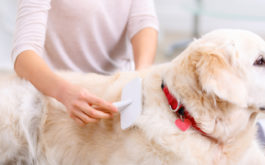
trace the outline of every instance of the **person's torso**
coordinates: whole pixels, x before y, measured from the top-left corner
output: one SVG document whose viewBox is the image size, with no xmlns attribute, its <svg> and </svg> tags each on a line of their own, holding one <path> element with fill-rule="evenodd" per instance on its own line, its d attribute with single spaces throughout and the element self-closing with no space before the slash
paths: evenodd
<svg viewBox="0 0 265 165">
<path fill-rule="evenodd" d="M 74 1 L 70 0 L 52 0 L 48 18 L 44 57 L 53 68 L 58 69 L 86 72 L 93 72 L 105 74 L 109 74 L 118 70 L 128 70 L 132 69 L 132 53 L 131 46 L 126 34 L 126 28 L 130 11 L 131 0 L 84 0 L 78 0 Z"/>
</svg>

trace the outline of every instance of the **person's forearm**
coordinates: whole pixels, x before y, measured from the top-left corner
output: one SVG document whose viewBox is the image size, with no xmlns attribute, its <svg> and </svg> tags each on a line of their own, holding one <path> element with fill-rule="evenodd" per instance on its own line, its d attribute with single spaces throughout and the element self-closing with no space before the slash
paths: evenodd
<svg viewBox="0 0 265 165">
<path fill-rule="evenodd" d="M 84 88 L 74 85 L 60 77 L 55 74 L 48 66 L 43 59 L 39 56 L 33 51 L 24 51 L 18 56 L 14 65 L 15 70 L 19 76 L 28 80 L 41 92 L 45 95 L 53 97 L 59 101 L 64 104 L 71 118 L 73 118 L 78 124 L 82 126 L 90 122 L 95 122 L 101 119 L 111 118 L 113 113 L 117 113 L 117 108 L 112 105 L 112 104 L 105 101 L 92 95 Z"/>
<path fill-rule="evenodd" d="M 61 88 L 63 88 L 66 84 L 67 86 L 67 82 L 58 76 L 50 69 L 42 58 L 37 55 L 34 51 L 29 50 L 21 53 L 17 58 L 14 67 L 15 70 L 18 75 L 19 76 L 28 80 L 40 91 L 44 94 L 55 98 L 58 99 Z"/>
<path fill-rule="evenodd" d="M 156 53 L 157 47 L 158 33 L 155 29 L 151 28 L 144 28 L 135 35 L 131 40 L 131 41 L 133 48 L 134 57 L 135 65 L 135 69 L 137 70 L 141 69 L 146 68 L 152 65 L 154 61 Z"/>
</svg>

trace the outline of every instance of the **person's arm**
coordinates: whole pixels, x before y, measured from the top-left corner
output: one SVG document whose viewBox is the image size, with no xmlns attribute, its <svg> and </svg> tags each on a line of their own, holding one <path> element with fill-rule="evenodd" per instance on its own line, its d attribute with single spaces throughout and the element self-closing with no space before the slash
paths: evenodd
<svg viewBox="0 0 265 165">
<path fill-rule="evenodd" d="M 153 0 L 133 0 L 131 4 L 130 12 L 128 20 L 127 31 L 128 36 L 131 41 L 134 53 L 135 69 L 137 70 L 145 68 L 149 66 L 153 63 L 156 52 L 157 45 L 158 31 L 158 20 L 156 14 Z"/>
<path fill-rule="evenodd" d="M 141 30 L 136 34 L 132 37 L 131 41 L 133 49 L 134 58 L 135 64 L 135 69 L 138 70 L 146 68 L 152 65 L 154 61 L 156 53 L 157 47 L 158 34 L 157 30 L 156 30 L 152 28 L 145 28 Z"/>
<path fill-rule="evenodd" d="M 85 89 L 74 85 L 55 74 L 47 65 L 44 60 L 33 51 L 29 50 L 22 52 L 16 59 L 14 66 L 16 72 L 19 76 L 28 80 L 41 92 L 46 95 L 52 97 L 56 99 L 65 105 L 71 117 L 80 125 L 84 125 L 90 122 L 94 122 L 102 118 L 110 118 L 112 113 L 117 112 L 117 110 L 112 104 L 107 102 L 92 95 Z M 93 108 L 96 105 L 97 109 Z"/>
<path fill-rule="evenodd" d="M 48 11 L 50 8 L 50 4 L 51 0 L 19 0 L 18 5 L 16 25 L 15 31 L 13 48 L 11 56 L 14 63 L 14 68 L 18 75 L 19 76 L 28 80 L 41 92 L 46 95 L 53 97 L 65 105 L 71 117 L 81 125 L 83 125 L 89 122 L 94 122 L 101 118 L 106 118 L 110 117 L 112 112 L 117 112 L 116 108 L 111 104 L 93 96 L 85 89 L 74 85 L 55 74 L 47 65 L 42 58 L 45 36 L 48 15 Z"/>
</svg>

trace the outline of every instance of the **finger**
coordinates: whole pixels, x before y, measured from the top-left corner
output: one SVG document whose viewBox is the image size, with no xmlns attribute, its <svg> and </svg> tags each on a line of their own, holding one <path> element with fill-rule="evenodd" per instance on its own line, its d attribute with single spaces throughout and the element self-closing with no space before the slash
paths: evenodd
<svg viewBox="0 0 265 165">
<path fill-rule="evenodd" d="M 110 111 L 109 108 L 107 110 L 106 108 L 99 105 L 91 105 L 91 107 L 99 111 L 101 111 L 112 115 L 113 114 L 117 112 Z M 116 107 L 115 106 L 115 108 L 116 108 Z"/>
<path fill-rule="evenodd" d="M 104 101 L 104 100 L 92 95 L 88 94 L 84 96 L 87 96 L 83 98 L 91 105 L 94 105 L 100 108 L 96 108 L 102 111 L 104 111 L 114 113 L 118 112 L 118 110 L 115 106 L 108 102 Z"/>
<path fill-rule="evenodd" d="M 85 124 L 82 120 L 77 117 L 73 117 L 73 120 L 80 126 L 85 126 Z"/>
<path fill-rule="evenodd" d="M 106 119 L 111 117 L 111 115 L 109 113 L 103 112 L 93 108 L 94 107 L 89 106 L 86 102 L 81 102 L 77 105 L 76 105 L 82 112 L 93 118 L 100 119 Z"/>
<path fill-rule="evenodd" d="M 84 126 L 86 124 L 84 122 L 72 113 L 70 112 L 69 116 L 80 126 Z"/>
<path fill-rule="evenodd" d="M 90 104 L 91 104 L 97 109 L 101 111 L 110 112 L 110 113 L 114 113 L 118 112 L 118 109 L 110 103 L 101 99 L 97 98 L 93 98 L 95 97 L 93 96 Z"/>
<path fill-rule="evenodd" d="M 80 119 L 84 124 L 93 123 L 98 121 L 98 119 L 93 118 L 87 115 L 81 111 L 79 110 L 75 110 L 72 112 L 74 116 Z"/>
</svg>

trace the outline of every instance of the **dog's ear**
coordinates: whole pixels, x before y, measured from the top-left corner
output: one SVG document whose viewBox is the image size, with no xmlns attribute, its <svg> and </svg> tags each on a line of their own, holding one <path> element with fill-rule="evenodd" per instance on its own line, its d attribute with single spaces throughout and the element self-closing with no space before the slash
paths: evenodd
<svg viewBox="0 0 265 165">
<path fill-rule="evenodd" d="M 222 49 L 216 49 L 212 50 L 207 48 L 208 49 L 199 49 L 199 54 L 200 58 L 196 64 L 196 71 L 198 75 L 198 78 L 201 88 L 209 94 L 213 94 L 217 96 L 221 99 L 229 102 L 243 106 L 246 106 L 247 94 L 246 85 L 243 79 L 238 72 L 238 69 L 236 69 L 235 60 L 235 50 L 231 47 L 225 47 L 227 48 L 222 47 Z"/>
</svg>

